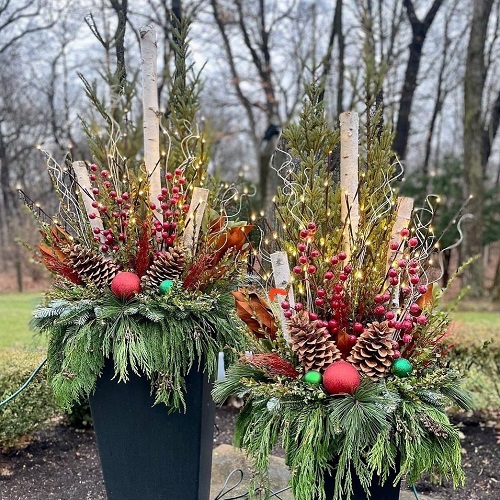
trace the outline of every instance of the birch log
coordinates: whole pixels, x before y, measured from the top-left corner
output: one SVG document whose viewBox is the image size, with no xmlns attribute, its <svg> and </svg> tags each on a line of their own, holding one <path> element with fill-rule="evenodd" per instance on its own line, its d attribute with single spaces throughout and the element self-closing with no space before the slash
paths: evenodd
<svg viewBox="0 0 500 500">
<path fill-rule="evenodd" d="M 341 148 L 340 171 L 341 201 L 341 219 L 344 224 L 344 249 L 349 259 L 351 248 L 351 243 L 355 241 L 359 223 L 359 205 L 358 188 L 359 184 L 358 171 L 358 149 L 359 121 L 358 114 L 353 111 L 348 111 L 340 115 Z"/>
<path fill-rule="evenodd" d="M 392 229 L 390 242 L 395 243 L 399 246 L 402 240 L 401 231 L 403 228 L 407 228 L 411 219 L 412 210 L 413 210 L 414 199 L 409 197 L 398 197 L 398 208 L 395 222 Z M 391 300 L 391 305 L 395 308 L 399 307 L 400 297 L 400 286 L 398 285 L 394 287 Z M 389 269 L 394 259 L 393 251 L 389 248 L 387 259 L 387 269 Z"/>
<path fill-rule="evenodd" d="M 88 220 L 92 229 L 97 228 L 99 229 L 101 237 L 104 229 L 102 220 L 99 211 L 91 206 L 95 199 L 92 194 L 92 188 L 87 167 L 84 161 L 76 161 L 71 164 L 76 177 L 79 187 L 84 205 L 87 214 L 95 213 L 97 217 Z"/>
<path fill-rule="evenodd" d="M 195 253 L 200 230 L 204 214 L 207 204 L 209 190 L 204 188 L 194 187 L 192 195 L 189 210 L 186 216 L 186 224 L 183 236 L 183 242 L 185 247 Z"/>
<path fill-rule="evenodd" d="M 288 289 L 288 296 L 277 295 L 279 306 L 287 297 L 287 299 L 292 307 L 295 305 L 293 291 L 291 284 L 291 274 L 287 254 L 283 251 L 277 251 L 270 255 L 275 284 L 276 287 L 284 290 Z M 285 339 L 289 339 L 286 326 L 286 320 L 283 309 L 279 307 L 283 335 Z"/>
<path fill-rule="evenodd" d="M 161 192 L 161 171 L 159 163 L 160 158 L 159 137 L 159 112 L 157 78 L 157 46 L 156 33 L 152 24 L 139 29 L 142 60 L 143 98 L 143 125 L 144 147 L 144 158 L 147 174 L 148 172 L 150 202 L 156 205 L 159 203 L 157 197 Z M 162 222 L 162 216 L 160 211 L 156 211 L 156 217 Z"/>
<path fill-rule="evenodd" d="M 391 233 L 391 243 L 397 243 L 398 247 L 402 240 L 401 229 L 408 228 L 411 218 L 412 210 L 413 212 L 414 199 L 409 197 L 398 197 L 398 206 L 396 218 Z M 392 258 L 392 252 L 389 248 L 388 261 L 388 266 L 390 265 Z"/>
</svg>

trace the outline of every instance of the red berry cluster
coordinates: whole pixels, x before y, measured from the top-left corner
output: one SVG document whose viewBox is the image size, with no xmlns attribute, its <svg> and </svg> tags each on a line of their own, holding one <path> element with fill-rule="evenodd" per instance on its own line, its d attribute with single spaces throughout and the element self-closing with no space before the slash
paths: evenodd
<svg viewBox="0 0 500 500">
<path fill-rule="evenodd" d="M 132 204 L 129 193 L 125 191 L 120 193 L 114 185 L 113 180 L 109 171 L 104 169 L 100 171 L 97 165 L 91 163 L 89 178 L 91 182 L 91 193 L 94 199 L 91 206 L 96 210 L 87 214 L 89 219 L 93 220 L 100 216 L 105 229 L 101 230 L 98 226 L 93 228 L 94 237 L 94 241 L 99 242 L 101 251 L 105 253 L 111 251 L 115 252 L 119 250 L 119 245 L 126 240 L 127 228 L 131 214 Z"/>
<path fill-rule="evenodd" d="M 320 257 L 320 252 L 314 247 L 314 238 L 317 228 L 315 222 L 310 222 L 300 232 L 297 246 L 298 262 L 293 268 L 293 272 L 299 280 L 308 282 L 309 293 L 308 300 L 309 307 L 314 310 L 307 311 L 312 321 L 318 320 L 320 325 L 326 328 L 334 338 L 341 336 L 351 345 L 355 343 L 358 336 L 364 332 L 366 324 L 371 321 L 387 321 L 390 327 L 396 330 L 398 340 L 394 340 L 395 357 L 400 357 L 402 349 L 412 342 L 416 327 L 426 324 L 427 318 L 416 301 L 420 295 L 426 293 L 428 286 L 421 284 L 420 277 L 422 270 L 419 261 L 414 255 L 419 243 L 418 238 L 410 237 L 410 231 L 406 228 L 401 231 L 402 243 L 390 242 L 390 248 L 393 252 L 393 261 L 388 270 L 384 290 L 370 298 L 364 296 L 364 303 L 358 305 L 358 311 L 352 311 L 352 299 L 349 295 L 352 291 L 356 273 L 348 262 L 346 252 L 340 252 L 332 256 L 326 266 L 321 259 L 323 276 L 319 276 L 315 259 Z M 281 303 L 285 318 L 290 318 L 295 311 L 304 310 L 303 303 L 297 302 L 293 308 L 287 300 Z"/>
<path fill-rule="evenodd" d="M 165 176 L 166 186 L 162 188 L 161 192 L 157 198 L 160 205 L 150 204 L 150 208 L 153 212 L 158 211 L 162 213 L 163 222 L 157 219 L 154 220 L 153 237 L 154 235 L 157 244 L 161 247 L 164 245 L 169 247 L 174 244 L 177 237 L 177 230 L 181 214 L 187 213 L 190 205 L 186 203 L 186 192 L 185 194 L 186 179 L 183 175 L 183 169 L 177 168 L 173 173 L 167 172 Z"/>
</svg>

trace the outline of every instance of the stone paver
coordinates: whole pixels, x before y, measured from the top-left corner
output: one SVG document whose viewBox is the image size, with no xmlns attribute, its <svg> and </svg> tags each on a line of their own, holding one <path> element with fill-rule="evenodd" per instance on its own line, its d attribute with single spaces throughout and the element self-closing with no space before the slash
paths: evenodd
<svg viewBox="0 0 500 500">
<path fill-rule="evenodd" d="M 234 497 L 248 491 L 248 486 L 250 477 L 250 469 L 243 453 L 229 445 L 221 445 L 213 450 L 212 477 L 211 491 L 210 498 L 215 499 L 222 489 L 225 481 L 231 472 L 236 469 L 241 469 L 243 472 L 243 481 L 233 490 L 223 498 Z M 270 477 L 272 488 L 276 492 L 286 487 L 289 477 L 289 472 L 282 458 L 272 456 L 270 462 Z M 400 496 L 400 500 L 415 500 L 415 496 L 413 492 L 407 489 L 402 489 Z M 419 492 L 419 498 L 422 500 L 444 500 L 441 496 L 424 494 Z M 225 491 L 239 481 L 241 474 L 235 473 L 229 479 Z M 293 500 L 293 494 L 289 491 L 280 492 L 278 498 L 282 500 Z"/>
</svg>

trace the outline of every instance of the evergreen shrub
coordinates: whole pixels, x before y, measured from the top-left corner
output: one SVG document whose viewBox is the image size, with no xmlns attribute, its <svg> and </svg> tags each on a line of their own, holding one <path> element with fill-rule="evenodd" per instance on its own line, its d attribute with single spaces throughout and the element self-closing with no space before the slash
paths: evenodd
<svg viewBox="0 0 500 500">
<path fill-rule="evenodd" d="M 31 434 L 58 412 L 52 389 L 47 381 L 45 369 L 42 369 L 25 390 L 7 404 L 0 408 L 0 449 L 4 450 L 14 446 L 22 435 Z M 23 384 L 44 358 L 44 352 L 29 352 L 18 349 L 1 349 L 0 354 L 0 401 L 5 400 Z"/>
</svg>

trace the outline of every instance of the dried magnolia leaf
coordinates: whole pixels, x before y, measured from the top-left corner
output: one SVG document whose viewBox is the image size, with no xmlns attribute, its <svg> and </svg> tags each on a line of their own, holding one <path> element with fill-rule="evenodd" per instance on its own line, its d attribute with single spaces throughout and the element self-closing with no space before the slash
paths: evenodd
<svg viewBox="0 0 500 500">
<path fill-rule="evenodd" d="M 235 299 L 236 309 L 237 313 L 240 318 L 258 338 L 263 338 L 268 337 L 272 339 L 276 338 L 277 327 L 276 320 L 272 311 L 265 301 L 256 293 L 243 290 L 240 290 L 231 292 Z"/>
</svg>

